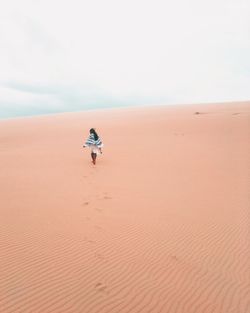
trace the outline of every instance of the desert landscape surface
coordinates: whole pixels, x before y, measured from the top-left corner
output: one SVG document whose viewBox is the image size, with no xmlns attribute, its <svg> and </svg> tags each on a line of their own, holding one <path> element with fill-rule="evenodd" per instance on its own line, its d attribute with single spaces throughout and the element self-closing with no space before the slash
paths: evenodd
<svg viewBox="0 0 250 313">
<path fill-rule="evenodd" d="M 250 176 L 250 102 L 119 108 L 4 120 L 0 120 L 0 218 L 0 313 L 203 313 L 250 313 L 250 202 L 249 198 Z M 96 129 L 104 143 L 103 154 L 98 156 L 96 165 L 91 164 L 90 150 L 82 147 L 92 127 Z"/>
</svg>

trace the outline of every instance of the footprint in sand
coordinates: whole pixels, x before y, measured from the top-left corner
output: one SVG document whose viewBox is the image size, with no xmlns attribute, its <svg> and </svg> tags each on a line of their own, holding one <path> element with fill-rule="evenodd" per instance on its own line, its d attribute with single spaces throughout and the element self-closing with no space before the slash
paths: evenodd
<svg viewBox="0 0 250 313">
<path fill-rule="evenodd" d="M 87 237 L 84 237 L 84 240 L 85 242 L 93 244 L 97 242 L 93 240 L 92 240 Z"/>
<path fill-rule="evenodd" d="M 112 199 L 112 197 L 108 196 L 104 196 L 103 200 L 104 199 Z"/>
<path fill-rule="evenodd" d="M 103 195 L 105 196 L 99 196 L 98 199 L 99 200 L 105 199 L 106 200 L 112 199 L 112 197 L 111 197 L 107 194 Z"/>
<path fill-rule="evenodd" d="M 173 261 L 177 261 L 179 259 L 174 255 L 170 255 L 169 258 Z"/>
<path fill-rule="evenodd" d="M 91 240 L 87 240 L 87 243 L 91 243 L 92 244 L 96 243 L 96 241 Z"/>
<path fill-rule="evenodd" d="M 96 257 L 100 259 L 104 259 L 103 255 L 99 253 L 95 253 L 95 257 Z"/>
<path fill-rule="evenodd" d="M 94 227 L 97 229 L 102 230 L 104 229 L 100 226 L 96 225 Z"/>
<path fill-rule="evenodd" d="M 96 284 L 95 287 L 95 288 L 98 292 L 107 293 L 107 286 L 103 284 L 100 282 Z"/>
<path fill-rule="evenodd" d="M 204 112 L 200 112 L 198 111 L 194 113 L 195 115 L 206 114 L 208 114 Z"/>
<path fill-rule="evenodd" d="M 94 209 L 100 213 L 103 211 L 103 210 L 99 208 L 96 208 Z"/>
<path fill-rule="evenodd" d="M 184 133 L 174 133 L 175 136 L 184 136 Z"/>
</svg>

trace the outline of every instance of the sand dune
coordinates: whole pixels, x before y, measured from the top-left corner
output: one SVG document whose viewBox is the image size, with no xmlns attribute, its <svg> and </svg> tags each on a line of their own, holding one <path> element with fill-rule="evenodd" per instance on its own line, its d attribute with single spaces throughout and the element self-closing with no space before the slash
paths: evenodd
<svg viewBox="0 0 250 313">
<path fill-rule="evenodd" d="M 250 148 L 250 102 L 237 103 L 112 109 L 0 121 L 0 189 L 1 194 L 0 223 L 0 312 L 7 313 L 150 313 L 250 313 L 250 220 L 249 216 Z M 96 127 L 105 144 L 103 155 L 99 157 L 95 166 L 91 164 L 89 151 L 81 147 L 91 127 Z"/>
</svg>

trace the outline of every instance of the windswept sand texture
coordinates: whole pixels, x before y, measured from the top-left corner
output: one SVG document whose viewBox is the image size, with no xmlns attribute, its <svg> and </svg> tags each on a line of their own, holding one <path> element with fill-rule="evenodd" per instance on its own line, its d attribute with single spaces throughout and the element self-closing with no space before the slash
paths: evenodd
<svg viewBox="0 0 250 313">
<path fill-rule="evenodd" d="M 0 224 L 0 312 L 7 313 L 171 313 L 250 313 L 250 204 L 248 196 L 250 179 L 250 102 L 223 104 L 115 109 L 0 121 L 0 189 L 1 195 Z M 91 127 L 96 127 L 105 144 L 103 155 L 98 158 L 96 167 L 91 164 L 89 150 L 83 150 L 82 145 Z"/>
</svg>

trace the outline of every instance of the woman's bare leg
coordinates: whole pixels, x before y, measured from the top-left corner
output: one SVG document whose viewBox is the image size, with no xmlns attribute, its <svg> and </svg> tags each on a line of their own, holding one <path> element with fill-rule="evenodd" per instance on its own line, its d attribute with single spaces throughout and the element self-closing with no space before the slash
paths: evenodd
<svg viewBox="0 0 250 313">
<path fill-rule="evenodd" d="M 96 164 L 96 160 L 97 154 L 92 152 L 91 155 L 93 164 Z"/>
</svg>

